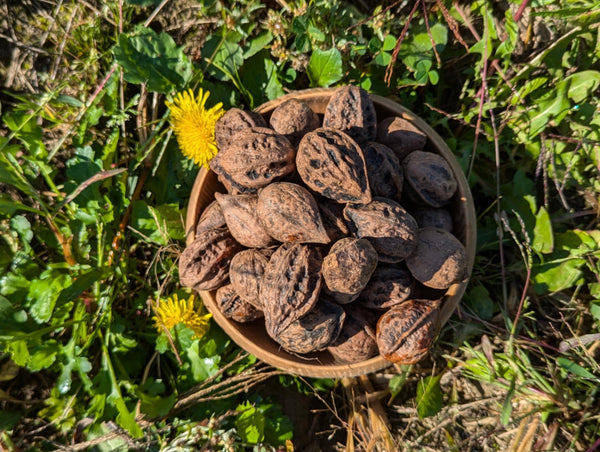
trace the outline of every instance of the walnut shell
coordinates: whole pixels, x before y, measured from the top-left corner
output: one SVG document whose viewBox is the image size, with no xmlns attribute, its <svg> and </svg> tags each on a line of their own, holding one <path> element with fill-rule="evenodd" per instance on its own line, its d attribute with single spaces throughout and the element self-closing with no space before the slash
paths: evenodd
<svg viewBox="0 0 600 452">
<path fill-rule="evenodd" d="M 307 133 L 319 127 L 320 127 L 320 120 L 317 114 L 304 102 L 294 99 L 289 99 L 281 104 L 273 110 L 270 119 L 270 125 L 275 131 L 289 139 L 293 146 L 297 146 L 301 138 Z"/>
<path fill-rule="evenodd" d="M 319 128 L 305 135 L 299 143 L 296 159 L 297 170 L 304 183 L 311 189 L 320 194 L 337 202 L 352 203 L 368 203 L 371 199 L 371 193 L 369 188 L 364 157 L 362 151 L 356 142 L 348 135 L 338 130 L 331 128 Z"/>
<path fill-rule="evenodd" d="M 203 211 L 200 216 L 196 225 L 195 235 L 199 235 L 205 231 L 211 229 L 220 228 L 226 226 L 226 221 L 220 206 L 216 200 L 210 203 Z"/>
<path fill-rule="evenodd" d="M 313 246 L 297 243 L 285 243 L 274 252 L 265 268 L 260 287 L 260 297 L 264 313 L 267 332 L 271 337 L 276 338 L 279 333 L 312 309 L 318 300 L 322 284 L 321 271 L 322 257 L 319 249 Z"/>
<path fill-rule="evenodd" d="M 400 200 L 404 179 L 402 166 L 393 151 L 388 147 L 382 144 L 374 142 L 370 142 L 362 146 L 367 168 L 367 174 L 372 197 L 384 197 L 392 199 Z"/>
<path fill-rule="evenodd" d="M 288 182 L 275 182 L 260 190 L 258 197 L 257 210 L 257 216 L 265 231 L 272 237 L 281 242 L 320 243 L 328 243 L 330 239 L 325 230 L 317 204 L 314 198 L 308 190 L 300 185 Z"/>
<path fill-rule="evenodd" d="M 436 289 L 446 289 L 453 284 L 464 280 L 467 276 L 467 257 L 464 245 L 452 234 L 444 230 L 436 228 L 422 228 L 418 232 L 417 246 L 413 254 L 405 260 L 408 268 L 416 280 L 420 281 L 423 285 Z"/>
<path fill-rule="evenodd" d="M 192 243 L 188 245 L 182 253 L 179 260 L 179 270 L 180 282 L 184 285 L 199 290 L 214 290 L 224 283 L 228 277 L 230 260 L 242 247 L 232 236 L 226 228 L 208 230 L 198 235 Z"/>
<path fill-rule="evenodd" d="M 334 358 L 336 362 L 343 363 L 354 363 L 364 361 L 373 357 L 378 354 L 378 349 L 374 332 L 365 319 L 360 316 L 353 315 L 348 312 L 342 329 L 338 337 L 327 349 Z"/>
<path fill-rule="evenodd" d="M 414 279 L 408 270 L 400 267 L 384 266 L 377 266 L 365 288 L 361 293 L 359 299 L 360 303 L 367 308 L 380 309 L 387 309 L 403 302 L 410 297 L 414 284 Z"/>
<path fill-rule="evenodd" d="M 248 247 L 254 247 L 258 248 L 271 246 L 277 242 L 269 235 L 265 230 L 259 220 L 257 213 L 258 196 L 253 194 L 230 195 L 230 194 L 215 193 L 215 197 L 220 206 L 229 229 L 233 237 L 241 244 Z"/>
<path fill-rule="evenodd" d="M 324 349 L 332 343 L 338 338 L 346 317 L 344 310 L 339 306 L 335 304 L 321 299 L 312 310 L 282 330 L 274 339 L 285 349 L 294 353 L 308 353 L 318 351 Z"/>
<path fill-rule="evenodd" d="M 226 148 L 218 152 L 216 156 L 210 161 L 210 167 L 213 171 L 226 180 L 234 187 L 241 191 L 256 190 L 267 185 L 276 179 L 281 178 L 293 172 L 295 168 L 295 151 L 288 139 L 272 130 L 265 128 L 254 128 L 242 130 L 235 135 L 235 140 Z"/>
<path fill-rule="evenodd" d="M 409 300 L 385 312 L 378 321 L 376 338 L 380 353 L 385 359 L 398 364 L 413 364 L 421 360 L 429 353 L 439 329 L 439 302 L 430 300 Z"/>
<path fill-rule="evenodd" d="M 413 151 L 421 150 L 425 147 L 427 140 L 427 136 L 412 123 L 400 117 L 389 117 L 382 120 L 377 127 L 377 141 L 392 149 L 398 158 L 400 162 Z"/>
<path fill-rule="evenodd" d="M 244 301 L 236 292 L 231 284 L 228 284 L 219 288 L 216 293 L 216 302 L 219 309 L 226 317 L 240 323 L 245 323 L 253 321 L 263 317 L 263 313 L 251 304 Z"/>
<path fill-rule="evenodd" d="M 345 204 L 338 203 L 332 200 L 316 194 L 315 199 L 319 208 L 324 227 L 331 241 L 334 242 L 348 235 L 349 234 L 349 230 L 345 222 L 343 215 Z"/>
<path fill-rule="evenodd" d="M 374 105 L 367 91 L 357 86 L 342 86 L 333 93 L 327 105 L 323 121 L 323 126 L 337 129 L 344 132 L 360 143 L 375 140 L 377 133 L 377 119 Z"/>
<path fill-rule="evenodd" d="M 416 247 L 417 231 L 418 227 L 416 221 L 401 205 L 394 201 L 386 198 L 375 198 L 371 203 L 364 205 L 347 205 L 344 211 L 345 216 L 349 222 L 349 226 L 357 237 L 369 240 L 377 252 L 380 261 L 389 263 L 400 262 L 412 253 Z"/>
<path fill-rule="evenodd" d="M 233 141 L 234 136 L 240 131 L 257 127 L 267 127 L 266 121 L 259 113 L 251 111 L 247 111 L 236 108 L 231 108 L 226 111 L 223 116 L 219 119 L 215 125 L 215 140 L 220 151 L 226 149 Z"/>
<path fill-rule="evenodd" d="M 419 226 L 419 228 L 432 227 L 443 229 L 451 233 L 453 232 L 453 221 L 451 213 L 447 210 L 443 208 L 421 207 L 412 211 L 412 214 Z"/>
<path fill-rule="evenodd" d="M 327 255 L 323 260 L 322 271 L 322 275 L 325 283 L 330 293 L 337 302 L 336 295 L 357 295 L 364 289 L 377 265 L 378 259 L 377 253 L 369 241 L 365 239 L 359 239 L 348 237 L 341 239 L 334 244 Z"/>
<path fill-rule="evenodd" d="M 257 249 L 249 249 L 238 252 L 232 259 L 230 263 L 229 278 L 234 289 L 241 299 L 259 309 L 262 309 L 259 293 L 260 285 L 265 268 L 270 259 Z"/>
<path fill-rule="evenodd" d="M 446 160 L 440 155 L 429 152 L 415 151 L 406 157 L 402 162 L 404 170 L 405 182 L 405 191 L 413 202 L 439 208 L 449 203 L 452 197 L 457 190 L 458 184 L 450 166 Z"/>
</svg>

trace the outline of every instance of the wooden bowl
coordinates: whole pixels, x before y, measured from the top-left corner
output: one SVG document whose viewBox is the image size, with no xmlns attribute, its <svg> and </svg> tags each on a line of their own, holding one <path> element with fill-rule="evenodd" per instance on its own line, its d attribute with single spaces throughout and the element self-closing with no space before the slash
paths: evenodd
<svg viewBox="0 0 600 452">
<path fill-rule="evenodd" d="M 269 337 L 265 329 L 264 321 L 260 320 L 247 324 L 238 323 L 227 318 L 218 309 L 215 298 L 215 291 L 200 291 L 199 295 L 217 323 L 239 346 L 262 361 L 289 373 L 310 377 L 336 378 L 366 374 L 388 367 L 391 363 L 379 355 L 363 362 L 348 364 L 336 363 L 328 352 L 324 351 L 301 356 L 288 353 Z M 386 98 L 371 94 L 379 121 L 389 116 L 399 116 L 411 122 L 428 136 L 426 150 L 437 152 L 447 160 L 458 182 L 458 189 L 449 207 L 454 219 L 454 233 L 465 246 L 468 257 L 468 274 L 472 270 L 476 246 L 476 220 L 473 200 L 465 177 L 453 154 L 442 139 L 428 124 L 404 107 Z M 191 243 L 194 239 L 197 220 L 205 207 L 214 200 L 215 191 L 226 192 L 212 171 L 202 167 L 195 181 L 190 197 L 186 219 L 187 243 Z M 255 110 L 262 114 L 268 122 L 271 112 L 284 101 L 293 98 L 306 102 L 316 113 L 322 115 L 334 89 L 330 89 L 310 89 L 289 94 L 260 106 Z M 466 288 L 468 280 L 450 286 L 445 293 L 441 307 L 441 325 L 445 324 L 457 306 Z"/>
</svg>

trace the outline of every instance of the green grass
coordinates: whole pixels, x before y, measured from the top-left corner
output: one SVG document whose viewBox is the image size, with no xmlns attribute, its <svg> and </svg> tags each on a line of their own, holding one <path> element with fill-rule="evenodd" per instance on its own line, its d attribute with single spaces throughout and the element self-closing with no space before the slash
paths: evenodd
<svg viewBox="0 0 600 452">
<path fill-rule="evenodd" d="M 352 445 L 362 451 L 373 440 L 382 451 L 393 442 L 398 450 L 600 450 L 600 337 L 600 233 L 598 229 L 600 182 L 600 9 L 593 0 L 478 1 L 461 4 L 443 0 L 407 5 L 315 1 L 265 2 L 119 0 L 80 2 L 29 2 L 9 6 L 0 39 L 5 59 L 0 66 L 4 82 L 0 139 L 0 445 L 8 450 L 47 450 L 70 444 L 73 448 L 161 450 L 172 447 L 271 450 L 307 447 L 309 429 L 325 451 Z M 185 88 L 210 90 L 209 104 L 253 108 L 290 90 L 352 83 L 394 99 L 424 118 L 444 137 L 468 176 L 477 209 L 478 251 L 470 283 L 459 310 L 445 326 L 430 359 L 409 369 L 394 369 L 371 376 L 371 381 L 306 380 L 281 374 L 241 352 L 214 323 L 206 337 L 193 341 L 190 329 L 176 327 L 172 339 L 154 329 L 152 305 L 171 294 L 187 295 L 178 282 L 177 259 L 184 246 L 184 220 L 189 194 L 198 169 L 180 153 L 169 126 L 164 102 Z M 378 399 L 383 409 L 366 410 L 366 395 Z M 295 409 L 288 408 L 278 393 L 299 399 Z"/>
</svg>

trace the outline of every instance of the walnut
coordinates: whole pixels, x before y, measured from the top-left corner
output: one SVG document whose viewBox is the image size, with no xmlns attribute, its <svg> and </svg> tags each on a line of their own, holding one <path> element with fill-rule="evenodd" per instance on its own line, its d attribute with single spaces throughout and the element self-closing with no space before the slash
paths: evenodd
<svg viewBox="0 0 600 452">
<path fill-rule="evenodd" d="M 467 257 L 464 245 L 452 234 L 444 230 L 436 228 L 423 228 L 418 231 L 417 245 L 413 254 L 406 259 L 407 266 L 414 277 L 424 285 L 436 289 L 446 289 L 453 284 L 464 280 L 467 276 Z"/>
<path fill-rule="evenodd" d="M 400 200 L 404 179 L 402 166 L 393 151 L 388 147 L 382 144 L 374 142 L 369 142 L 362 147 L 366 163 L 369 184 L 371 191 L 372 197 L 383 197 L 393 199 Z"/>
<path fill-rule="evenodd" d="M 226 226 L 226 221 L 220 206 L 219 205 L 216 200 L 210 203 L 202 212 L 196 226 L 195 235 L 199 235 L 205 231 L 211 229 L 220 228 Z"/>
<path fill-rule="evenodd" d="M 330 240 L 325 230 L 317 204 L 314 198 L 307 189 L 297 184 L 286 182 L 275 182 L 260 190 L 258 200 L 256 213 L 265 231 L 272 237 L 281 242 L 320 243 L 328 243 Z"/>
<path fill-rule="evenodd" d="M 233 287 L 242 300 L 253 305 L 258 309 L 262 309 L 259 293 L 260 285 L 265 268 L 269 260 L 267 256 L 257 249 L 249 249 L 238 252 L 231 260 L 229 274 L 230 280 Z"/>
<path fill-rule="evenodd" d="M 265 120 L 259 113 L 251 111 L 247 111 L 236 108 L 231 108 L 218 120 L 215 126 L 215 139 L 218 147 L 221 151 L 227 148 L 232 143 L 235 136 L 240 131 L 257 127 L 267 127 Z"/>
<path fill-rule="evenodd" d="M 275 180 L 283 177 L 293 172 L 295 167 L 295 151 L 288 139 L 270 129 L 264 128 L 253 128 L 244 130 L 235 134 L 235 140 L 227 148 L 220 150 L 210 162 L 210 168 L 221 177 L 228 181 L 232 186 L 242 191 L 255 191 Z"/>
<path fill-rule="evenodd" d="M 456 191 L 458 185 L 451 168 L 447 161 L 441 156 L 430 152 L 416 151 L 406 157 L 402 163 L 404 169 L 405 183 L 405 191 L 412 201 L 416 203 L 423 204 L 438 208 L 448 204 Z"/>
<path fill-rule="evenodd" d="M 314 191 L 337 202 L 352 203 L 368 203 L 371 199 L 371 193 L 369 188 L 364 157 L 362 151 L 356 142 L 346 134 L 333 128 L 319 128 L 305 135 L 299 144 L 296 159 L 297 170 L 304 183 Z"/>
<path fill-rule="evenodd" d="M 297 146 L 301 138 L 307 133 L 321 126 L 318 115 L 304 102 L 294 99 L 290 99 L 279 105 L 272 113 L 270 119 L 270 125 L 275 131 L 289 139 L 293 146 Z"/>
<path fill-rule="evenodd" d="M 377 265 L 378 260 L 377 253 L 369 241 L 365 239 L 359 239 L 348 237 L 341 239 L 334 244 L 323 261 L 322 274 L 326 286 L 334 300 L 343 302 L 352 301 L 364 289 Z"/>
<path fill-rule="evenodd" d="M 413 364 L 421 360 L 429 353 L 439 329 L 439 302 L 430 300 L 408 300 L 384 313 L 377 324 L 377 332 L 376 337 L 379 350 L 382 356 L 389 361 L 399 364 Z"/>
<path fill-rule="evenodd" d="M 443 208 L 421 207 L 412 211 L 413 216 L 417 222 L 420 228 L 431 227 L 435 227 L 446 230 L 451 233 L 453 232 L 453 221 L 451 213 L 447 210 Z"/>
<path fill-rule="evenodd" d="M 414 280 L 410 272 L 405 268 L 393 266 L 377 266 L 365 288 L 361 293 L 359 299 L 360 303 L 367 308 L 382 309 L 386 309 L 401 303 L 410 297 L 414 284 Z"/>
<path fill-rule="evenodd" d="M 240 323 L 245 323 L 253 321 L 263 317 L 263 313 L 251 304 L 244 301 L 236 292 L 231 284 L 228 284 L 219 288 L 216 293 L 216 302 L 219 309 L 226 317 Z"/>
<path fill-rule="evenodd" d="M 226 228 L 208 230 L 198 235 L 192 243 L 185 248 L 180 257 L 179 264 L 179 273 L 181 284 L 199 290 L 214 290 L 224 283 L 228 276 L 230 260 L 242 247 L 231 235 Z"/>
<path fill-rule="evenodd" d="M 377 141 L 387 146 L 393 150 L 400 162 L 413 151 L 421 150 L 425 147 L 427 140 L 426 135 L 411 122 L 400 117 L 387 117 L 378 124 L 377 131 Z"/>
<path fill-rule="evenodd" d="M 400 262 L 412 253 L 416 247 L 417 229 L 417 224 L 413 217 L 399 204 L 392 200 L 384 198 L 375 198 L 371 203 L 364 205 L 347 205 L 344 211 L 344 215 L 348 219 L 351 229 L 357 237 L 369 240 L 377 252 L 380 261 L 389 263 Z"/>
<path fill-rule="evenodd" d="M 216 199 L 220 206 L 229 229 L 234 238 L 241 244 L 248 247 L 254 247 L 258 248 L 271 246 L 276 243 L 273 239 L 264 229 L 258 218 L 257 213 L 258 196 L 251 194 L 230 195 L 228 194 L 215 193 Z"/>
<path fill-rule="evenodd" d="M 360 143 L 375 140 L 377 133 L 377 119 L 374 105 L 367 91 L 357 86 L 342 86 L 333 93 L 327 105 L 323 121 L 323 126 L 337 129 L 344 132 Z"/>
<path fill-rule="evenodd" d="M 375 331 L 363 315 L 354 315 L 352 311 L 347 311 L 346 319 L 343 327 L 338 337 L 327 349 L 338 363 L 355 363 L 364 361 L 378 355 L 378 349 L 375 337 Z"/>
</svg>

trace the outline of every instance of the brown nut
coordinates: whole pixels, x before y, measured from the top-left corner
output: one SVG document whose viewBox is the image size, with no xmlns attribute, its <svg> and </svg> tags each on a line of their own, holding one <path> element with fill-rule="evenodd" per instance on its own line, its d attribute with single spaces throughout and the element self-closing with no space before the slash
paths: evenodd
<svg viewBox="0 0 600 452">
<path fill-rule="evenodd" d="M 371 326 L 363 316 L 353 315 L 351 311 L 347 311 L 346 319 L 343 327 L 338 337 L 327 349 L 334 358 L 336 362 L 343 363 L 355 363 L 364 361 L 373 357 L 378 354 L 378 349 L 375 337 L 375 332 Z"/>
<path fill-rule="evenodd" d="M 295 321 L 280 332 L 275 339 L 283 348 L 293 353 L 308 353 L 322 350 L 336 340 L 340 333 L 346 317 L 344 310 L 339 306 L 334 303 L 328 302 L 324 300 L 320 300 L 313 309 L 302 317 Z"/>
<path fill-rule="evenodd" d="M 293 146 L 297 146 L 301 138 L 307 133 L 321 126 L 318 115 L 304 102 L 294 99 L 289 99 L 281 104 L 273 110 L 270 119 L 270 125 L 275 131 L 289 139 Z"/>
<path fill-rule="evenodd" d="M 390 148 L 382 144 L 374 142 L 370 142 L 362 146 L 367 168 L 367 172 L 370 189 L 373 197 L 384 197 L 392 199 L 400 200 L 404 178 L 403 174 L 403 170 L 399 160 Z"/>
<path fill-rule="evenodd" d="M 243 130 L 235 135 L 235 140 L 226 148 L 218 152 L 216 156 L 210 161 L 210 167 L 213 171 L 226 180 L 234 187 L 241 191 L 256 190 L 267 185 L 271 182 L 292 173 L 295 168 L 295 151 L 288 139 L 272 130 L 265 128 L 253 128 Z"/>
<path fill-rule="evenodd" d="M 249 249 L 238 252 L 232 259 L 230 265 L 229 276 L 232 286 L 241 299 L 257 308 L 262 310 L 262 306 L 259 294 L 260 284 L 266 265 L 268 264 L 269 258 L 260 251 L 256 249 Z"/>
<path fill-rule="evenodd" d="M 402 162 L 404 170 L 405 183 L 404 185 L 405 191 L 413 202 L 427 205 L 438 208 L 448 204 L 456 191 L 458 186 L 456 179 L 449 164 L 442 156 L 430 152 L 416 151 L 408 155 Z"/>
<path fill-rule="evenodd" d="M 259 113 L 251 111 L 247 111 L 236 108 L 231 108 L 219 119 L 215 125 L 215 140 L 220 151 L 226 149 L 233 141 L 234 136 L 240 131 L 257 127 L 267 127 L 266 121 Z"/>
<path fill-rule="evenodd" d="M 180 257 L 179 264 L 179 270 L 180 282 L 184 285 L 199 290 L 213 290 L 219 287 L 226 281 L 229 271 L 229 265 L 232 258 L 242 247 L 231 235 L 226 228 L 208 230 L 198 235 L 192 243 L 185 248 Z"/>
<path fill-rule="evenodd" d="M 414 151 L 421 150 L 425 147 L 427 139 L 426 135 L 411 122 L 400 117 L 389 117 L 384 119 L 378 124 L 377 131 L 377 141 L 387 146 L 393 150 L 401 163 L 408 154 Z"/>
<path fill-rule="evenodd" d="M 319 208 L 325 229 L 331 241 L 334 242 L 348 235 L 349 231 L 343 216 L 343 211 L 345 204 L 341 204 L 317 194 L 315 194 L 315 199 Z"/>
<path fill-rule="evenodd" d="M 323 260 L 322 271 L 323 279 L 333 298 L 338 301 L 336 295 L 342 295 L 342 301 L 345 301 L 345 296 L 357 295 L 364 289 L 377 265 L 378 259 L 377 253 L 369 241 L 365 239 L 359 239 L 348 237 L 341 239 L 334 244 L 327 255 Z"/>
<path fill-rule="evenodd" d="M 276 338 L 280 332 L 304 315 L 313 308 L 319 298 L 322 282 L 321 273 L 322 257 L 319 249 L 313 246 L 297 243 L 287 243 L 279 247 L 271 257 L 264 271 L 260 287 L 260 297 L 264 313 L 267 332 L 271 337 Z"/>
<path fill-rule="evenodd" d="M 413 217 L 398 203 L 386 198 L 375 198 L 371 203 L 364 205 L 347 205 L 344 211 L 345 216 L 349 222 L 349 226 L 357 237 L 369 240 L 378 253 L 379 261 L 389 263 L 400 262 L 412 253 L 416 247 L 417 229 L 417 224 Z"/>
<path fill-rule="evenodd" d="M 357 86 L 342 86 L 333 93 L 327 105 L 326 110 L 324 115 L 323 126 L 337 129 L 343 131 L 359 143 L 363 143 L 369 141 L 374 141 L 377 134 L 377 119 L 374 105 L 367 91 Z"/>
<path fill-rule="evenodd" d="M 420 281 L 423 285 L 436 289 L 445 289 L 457 282 L 463 281 L 467 276 L 467 257 L 464 245 L 452 234 L 444 230 L 436 228 L 423 228 L 418 231 L 417 246 L 413 254 L 405 260 L 408 268 L 416 280 Z"/>
<path fill-rule="evenodd" d="M 429 353 L 439 329 L 439 302 L 430 300 L 408 300 L 384 313 L 377 324 L 377 343 L 380 353 L 385 359 L 398 364 L 413 364 L 421 360 Z"/>
<path fill-rule="evenodd" d="M 257 216 L 265 231 L 272 237 L 281 242 L 320 243 L 327 244 L 330 240 L 325 230 L 317 204 L 314 198 L 308 190 L 302 186 L 288 182 L 274 182 L 259 191 L 257 209 Z"/>
<path fill-rule="evenodd" d="M 263 313 L 251 304 L 244 301 L 236 292 L 231 284 L 228 284 L 219 288 L 216 293 L 216 302 L 219 309 L 226 317 L 240 323 L 245 323 L 253 321 L 263 317 Z"/>
<path fill-rule="evenodd" d="M 349 203 L 368 203 L 371 199 L 371 193 L 369 188 L 364 157 L 362 151 L 356 142 L 348 135 L 338 130 L 331 128 L 319 128 L 305 135 L 300 142 L 296 158 L 297 170 L 304 183 L 312 190 L 326 197 L 338 202 Z"/>
<path fill-rule="evenodd" d="M 254 247 L 258 248 L 271 246 L 276 243 L 273 239 L 264 229 L 258 218 L 257 213 L 258 196 L 254 194 L 245 194 L 235 195 L 215 193 L 215 197 L 220 206 L 229 229 L 233 237 L 241 244 L 248 247 Z"/>
<path fill-rule="evenodd" d="M 377 309 L 387 309 L 403 302 L 411 296 L 412 289 L 414 285 L 414 280 L 410 272 L 406 268 L 387 266 L 377 266 L 365 288 L 361 293 L 359 298 L 360 304 L 368 308 Z"/>
<path fill-rule="evenodd" d="M 195 236 L 200 234 L 207 230 L 212 229 L 224 227 L 226 223 L 223 213 L 219 205 L 216 200 L 210 203 L 202 212 L 198 221 L 196 225 Z"/>
<path fill-rule="evenodd" d="M 419 226 L 419 228 L 432 227 L 440 228 L 452 233 L 453 229 L 453 221 L 452 216 L 449 211 L 443 208 L 422 207 L 414 210 L 412 214 Z"/>
</svg>

